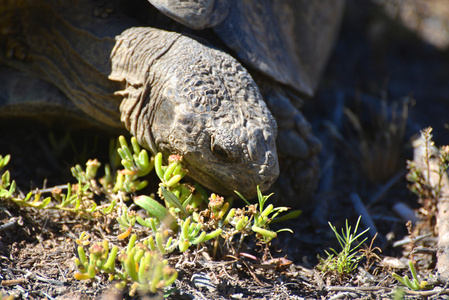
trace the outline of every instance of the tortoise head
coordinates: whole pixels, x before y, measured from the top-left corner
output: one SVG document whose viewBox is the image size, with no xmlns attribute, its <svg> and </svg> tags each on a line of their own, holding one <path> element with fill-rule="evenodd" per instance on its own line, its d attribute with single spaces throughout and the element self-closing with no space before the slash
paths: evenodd
<svg viewBox="0 0 449 300">
<path fill-rule="evenodd" d="M 275 181 L 279 173 L 275 140 L 278 126 L 263 100 L 255 83 L 246 70 L 235 60 L 222 54 L 207 52 L 195 56 L 195 61 L 178 69 L 176 76 L 171 76 L 158 102 L 151 126 L 151 133 L 157 149 L 167 155 L 175 153 L 181 155 L 189 172 L 189 176 L 216 192 L 230 195 L 235 189 L 247 197 L 255 196 L 257 184 L 264 192 Z"/>
<path fill-rule="evenodd" d="M 122 119 L 127 127 L 143 146 L 149 148 L 154 152 L 162 152 L 166 158 L 171 154 L 181 155 L 189 176 L 212 190 L 225 195 L 232 195 L 235 189 L 246 197 L 250 198 L 256 195 L 256 185 L 263 191 L 267 190 L 276 179 L 279 174 L 275 139 L 277 134 L 277 125 L 261 96 L 257 86 L 247 71 L 241 64 L 226 53 L 204 45 L 184 36 L 177 35 L 167 50 L 156 59 L 149 59 L 151 66 L 149 72 L 142 72 L 145 79 L 131 83 L 131 78 L 124 93 L 129 98 L 122 101 L 121 107 Z M 146 43 L 134 43 L 140 47 L 148 47 Z M 141 52 L 137 49 L 132 49 L 133 56 Z M 127 47 L 125 43 L 120 44 Z"/>
</svg>

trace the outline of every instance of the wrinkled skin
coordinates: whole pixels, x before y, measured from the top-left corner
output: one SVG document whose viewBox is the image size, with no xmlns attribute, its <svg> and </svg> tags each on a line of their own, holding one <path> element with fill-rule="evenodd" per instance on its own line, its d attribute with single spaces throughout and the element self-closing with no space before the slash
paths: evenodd
<svg viewBox="0 0 449 300">
<path fill-rule="evenodd" d="M 236 189 L 246 197 L 255 197 L 257 184 L 263 192 L 268 189 L 278 177 L 279 173 L 275 141 L 277 133 L 277 125 L 263 100 L 255 83 L 247 71 L 234 59 L 221 51 L 205 46 L 180 34 L 147 28 L 131 28 L 118 37 L 116 45 L 112 53 L 112 73 L 109 79 L 126 81 L 127 87 L 122 93 L 125 97 L 120 108 L 125 125 L 141 144 L 155 152 L 161 151 L 164 155 L 175 154 L 181 155 L 188 171 L 188 175 L 216 192 L 231 195 Z M 156 39 L 163 48 L 155 52 L 151 45 Z M 133 65 L 148 66 L 136 73 L 127 72 L 134 70 Z"/>
</svg>

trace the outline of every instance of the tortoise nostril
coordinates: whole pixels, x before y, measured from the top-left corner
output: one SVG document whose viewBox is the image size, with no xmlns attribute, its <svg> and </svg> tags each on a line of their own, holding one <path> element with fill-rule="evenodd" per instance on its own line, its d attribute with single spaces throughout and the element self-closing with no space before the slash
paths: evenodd
<svg viewBox="0 0 449 300">
<path fill-rule="evenodd" d="M 224 160 L 229 160 L 229 156 L 225 149 L 221 146 L 217 144 L 213 144 L 215 145 L 212 145 L 212 151 L 215 155 Z"/>
</svg>

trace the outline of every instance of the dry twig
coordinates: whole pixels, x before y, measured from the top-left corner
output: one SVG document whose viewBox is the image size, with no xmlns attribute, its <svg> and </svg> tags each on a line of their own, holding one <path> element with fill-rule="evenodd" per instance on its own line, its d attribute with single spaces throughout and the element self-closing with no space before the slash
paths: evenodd
<svg viewBox="0 0 449 300">
<path fill-rule="evenodd" d="M 439 150 L 433 145 L 430 134 L 431 128 L 423 130 L 421 137 L 414 142 L 414 159 L 417 169 L 421 170 L 422 175 L 431 188 L 435 191 L 433 195 L 435 196 L 437 212 L 436 219 L 436 226 L 438 234 L 437 269 L 441 280 L 449 281 L 449 180 L 446 172 L 441 169 L 440 151 L 448 150 L 443 148 Z"/>
</svg>

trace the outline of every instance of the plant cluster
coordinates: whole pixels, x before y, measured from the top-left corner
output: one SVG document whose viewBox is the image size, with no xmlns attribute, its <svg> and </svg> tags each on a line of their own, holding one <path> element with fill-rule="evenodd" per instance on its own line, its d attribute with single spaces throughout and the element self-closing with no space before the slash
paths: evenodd
<svg viewBox="0 0 449 300">
<path fill-rule="evenodd" d="M 47 209 L 71 212 L 81 215 L 89 215 L 86 217 L 91 217 L 93 213 L 100 212 L 104 214 L 108 214 L 114 210 L 116 203 L 115 199 L 99 207 L 93 199 L 93 194 L 99 191 L 91 182 L 100 164 L 96 161 L 88 161 L 86 165 L 86 172 L 82 171 L 81 167 L 78 165 L 72 169 L 72 173 L 78 180 L 78 184 L 68 184 L 55 187 L 51 190 L 52 196 L 43 198 L 42 194 L 39 190 L 35 191 L 30 191 L 25 197 L 21 197 L 14 195 L 16 189 L 16 185 L 15 181 L 10 182 L 10 175 L 9 171 L 5 171 L 1 176 L 0 189 L 0 200 L 6 200 L 14 203 L 22 207 L 29 207 L 37 209 Z M 7 165 L 10 159 L 10 154 L 3 157 L 0 154 L 0 171 Z M 62 193 L 64 188 L 67 193 Z"/>
<path fill-rule="evenodd" d="M 119 248 L 115 245 L 110 249 L 110 245 L 108 241 L 104 240 L 100 243 L 94 243 L 89 249 L 89 258 L 87 258 L 84 247 L 90 243 L 87 241 L 85 231 L 76 242 L 79 244 L 77 250 L 79 258 L 75 258 L 75 264 L 79 272 L 74 274 L 74 278 L 80 280 L 92 279 L 100 273 L 108 273 L 110 282 L 115 279 L 119 281 L 116 285 L 118 289 L 122 289 L 130 282 L 130 290 L 129 294 L 133 296 L 137 290 L 147 292 L 155 293 L 161 290 L 166 290 L 176 279 L 178 274 L 176 270 L 168 264 L 168 260 L 162 258 L 162 254 L 149 245 L 149 240 L 137 243 L 137 235 L 133 234 L 130 238 L 127 247 L 119 253 Z M 117 259 L 121 264 L 121 268 L 116 268 Z"/>
<path fill-rule="evenodd" d="M 406 286 L 412 290 L 417 291 L 421 290 L 430 289 L 432 288 L 428 283 L 426 280 L 420 281 L 417 274 L 415 267 L 412 261 L 409 261 L 409 268 L 412 275 L 412 279 L 410 280 L 406 274 L 405 276 L 401 277 L 397 274 L 393 272 L 392 275 L 397 281 Z"/>
<path fill-rule="evenodd" d="M 272 204 L 264 207 L 269 196 L 263 196 L 258 188 L 259 207 L 248 204 L 248 208 L 230 208 L 230 204 L 224 198 L 214 194 L 206 199 L 204 191 L 199 185 L 192 186 L 181 181 L 186 174 L 180 156 L 173 155 L 168 158 L 168 164 L 164 166 L 161 152 L 151 159 L 147 158 L 145 150 L 141 150 L 134 137 L 131 141 L 133 151 L 121 136 L 119 140 L 121 146 L 118 150 L 122 164 L 126 168 L 124 172 L 118 171 L 118 181 L 123 183 L 117 190 L 117 183 L 113 189 L 127 193 L 141 189 L 146 185 L 146 181 L 140 181 L 140 177 L 145 176 L 153 167 L 160 180 L 158 194 L 164 205 L 153 196 L 143 195 L 132 197 L 133 202 L 146 211 L 148 217 L 143 217 L 123 203 L 118 206 L 118 215 L 116 219 L 123 231 L 118 238 L 125 238 L 129 236 L 137 224 L 149 231 L 148 237 L 136 243 L 137 235 L 132 235 L 126 251 L 118 255 L 114 247 L 109 253 L 107 244 L 104 240 L 102 245 L 96 244 L 89 249 L 90 257 L 87 261 L 83 246 L 78 246 L 78 279 L 88 279 L 101 272 L 112 273 L 111 264 L 116 256 L 122 264 L 122 269 L 115 272 L 114 278 L 120 279 L 122 285 L 132 281 L 131 292 L 136 289 L 155 292 L 155 287 L 165 287 L 172 283 L 176 277 L 174 270 L 168 272 L 167 260 L 161 259 L 174 251 L 185 252 L 193 246 L 202 245 L 210 248 L 215 254 L 219 244 L 228 246 L 235 235 L 240 234 L 240 243 L 247 236 L 253 234 L 267 246 L 278 233 L 269 229 L 270 222 L 282 212 L 287 211 L 286 207 L 275 208 Z M 151 277 L 152 283 L 148 285 L 148 274 L 154 272 L 162 276 Z M 294 212 L 287 217 L 297 216 L 299 212 Z M 165 264 L 150 265 L 158 261 Z M 157 271 L 144 271 L 153 269 Z M 91 177 L 85 177 L 87 181 Z"/>
<path fill-rule="evenodd" d="M 351 226 L 348 225 L 348 221 L 346 219 L 346 228 L 341 230 L 341 234 L 338 232 L 336 227 L 329 222 L 329 225 L 334 233 L 342 249 L 339 253 L 334 248 L 330 248 L 331 252 L 325 251 L 327 258 L 325 259 L 319 257 L 320 262 L 317 268 L 324 273 L 329 273 L 337 275 L 341 278 L 349 274 L 357 268 L 359 263 L 363 257 L 357 250 L 368 238 L 364 238 L 360 243 L 356 241 L 370 229 L 368 228 L 357 234 L 359 224 L 361 217 L 359 217 L 353 231 L 351 231 Z M 352 245 L 358 243 L 354 246 Z"/>
<path fill-rule="evenodd" d="M 0 187 L 0 200 L 7 199 L 11 198 L 11 197 L 14 192 L 16 188 L 16 184 L 15 181 L 10 182 L 10 174 L 8 170 L 4 172 L 3 172 L 1 176 Z M 10 155 L 2 156 L 0 154 L 0 171 L 9 163 L 10 159 Z"/>
<path fill-rule="evenodd" d="M 74 276 L 77 280 L 88 280 L 105 273 L 110 280 L 118 280 L 118 287 L 129 287 L 130 295 L 138 291 L 163 293 L 177 278 L 177 271 L 168 265 L 167 256 L 174 252 L 182 253 L 199 246 L 210 250 L 214 257 L 218 255 L 234 254 L 239 251 L 245 238 L 252 235 L 267 249 L 279 231 L 292 231 L 286 228 L 275 232 L 268 227 L 275 219 L 282 220 L 298 216 L 301 211 L 293 211 L 278 219 L 279 214 L 288 210 L 288 207 L 276 207 L 266 203 L 269 196 L 263 196 L 258 187 L 258 204 L 252 205 L 241 196 L 248 206 L 242 208 L 231 208 L 230 200 L 215 194 L 208 197 L 204 189 L 198 184 L 193 185 L 182 180 L 187 173 L 182 164 L 182 156 L 171 155 L 165 165 L 161 152 L 152 158 L 139 145 L 133 136 L 130 147 L 122 135 L 118 141 L 119 147 L 117 151 L 123 169 L 113 171 L 117 166 L 112 164 L 104 166 L 104 176 L 97 178 L 101 165 L 97 160 L 89 160 L 84 169 L 78 164 L 70 170 L 78 183 L 56 187 L 52 191 L 52 195 L 41 200 L 41 192 L 31 192 L 23 199 L 14 196 L 15 182 L 10 183 L 9 172 L 3 174 L 0 189 L 0 198 L 11 201 L 23 207 L 59 210 L 92 219 L 98 214 L 115 218 L 121 230 L 117 237 L 119 241 L 130 238 L 126 248 L 107 240 L 90 243 L 88 234 L 83 232 L 77 240 L 77 257 L 74 261 L 78 271 Z M 160 181 L 157 193 L 149 195 L 135 195 L 149 184 L 143 177 L 154 169 Z M 8 163 L 10 157 L 0 158 L 0 169 Z M 98 202 L 94 195 L 104 195 L 105 200 Z M 135 207 L 141 207 L 147 214 L 137 213 Z M 235 236 L 239 237 L 237 244 L 233 241 Z"/>
</svg>

